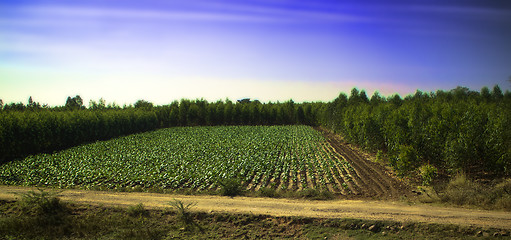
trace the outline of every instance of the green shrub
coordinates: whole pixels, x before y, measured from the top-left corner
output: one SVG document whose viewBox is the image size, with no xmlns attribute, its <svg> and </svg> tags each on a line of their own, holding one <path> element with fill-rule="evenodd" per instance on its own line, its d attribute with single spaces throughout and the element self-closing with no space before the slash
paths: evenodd
<svg viewBox="0 0 511 240">
<path fill-rule="evenodd" d="M 273 188 L 264 187 L 259 189 L 259 196 L 265 197 L 276 198 L 274 197 L 279 197 L 279 195 L 275 189 Z"/>
<path fill-rule="evenodd" d="M 414 147 L 406 145 L 400 145 L 399 148 L 398 152 L 394 154 L 391 158 L 391 166 L 396 170 L 398 175 L 400 176 L 404 176 L 408 175 L 411 171 L 415 170 L 418 164 L 418 154 Z"/>
<path fill-rule="evenodd" d="M 429 164 L 425 164 L 427 165 L 424 165 L 419 168 L 420 174 L 421 178 L 422 176 L 423 185 L 429 186 L 433 181 L 436 177 L 438 172 L 437 168 Z"/>
<path fill-rule="evenodd" d="M 221 186 L 221 195 L 226 196 L 234 197 L 235 196 L 242 195 L 243 191 L 240 181 L 237 179 L 233 178 L 231 179 L 224 179 L 219 181 L 219 183 Z"/>
<path fill-rule="evenodd" d="M 300 197 L 307 199 L 316 200 L 324 200 L 333 199 L 334 197 L 334 195 L 332 193 L 325 189 L 311 188 L 305 188 L 299 193 Z"/>
<path fill-rule="evenodd" d="M 479 194 L 485 190 L 482 186 L 468 179 L 465 174 L 457 174 L 448 184 L 445 192 L 441 195 L 441 199 L 445 202 L 449 202 L 458 205 L 481 205 L 487 202 L 488 200 L 486 196 L 482 196 Z"/>
<path fill-rule="evenodd" d="M 136 217 L 145 217 L 149 216 L 149 211 L 147 211 L 142 203 L 140 203 L 134 206 L 130 206 L 127 208 L 127 212 L 129 216 Z"/>
<path fill-rule="evenodd" d="M 500 183 L 494 185 L 490 184 L 482 184 L 468 180 L 464 174 L 458 174 L 449 182 L 445 190 L 440 195 L 441 201 L 452 203 L 458 205 L 469 205 L 476 206 L 488 209 L 496 209 L 511 210 L 511 179 L 505 180 Z"/>
<path fill-rule="evenodd" d="M 60 200 L 57 196 L 60 193 L 56 192 L 47 192 L 42 189 L 38 189 L 38 192 L 30 191 L 27 193 L 20 194 L 21 196 L 21 201 L 18 202 L 20 209 L 24 214 L 29 215 L 41 216 L 56 215 L 65 211 L 66 207 L 62 204 Z"/>
<path fill-rule="evenodd" d="M 511 179 L 507 179 L 501 183 L 496 185 L 493 189 L 491 197 L 495 199 L 495 207 L 499 209 L 510 210 L 511 210 Z"/>
<path fill-rule="evenodd" d="M 190 210 L 192 210 L 190 209 L 198 204 L 195 202 L 185 203 L 181 200 L 173 199 L 173 201 L 169 202 L 170 205 L 172 209 L 176 211 L 177 217 L 179 221 L 183 224 L 184 224 L 184 230 L 192 230 L 196 227 L 197 228 L 202 232 L 203 231 L 202 227 L 195 222 Z"/>
<path fill-rule="evenodd" d="M 376 162 L 380 162 L 378 163 L 384 162 L 384 155 L 382 151 L 380 150 L 378 150 L 376 154 Z"/>
</svg>

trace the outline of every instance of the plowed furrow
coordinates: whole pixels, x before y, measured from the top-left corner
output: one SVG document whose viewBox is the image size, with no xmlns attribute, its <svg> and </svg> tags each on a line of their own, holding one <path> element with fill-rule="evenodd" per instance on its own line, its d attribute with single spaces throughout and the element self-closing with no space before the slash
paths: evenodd
<svg viewBox="0 0 511 240">
<path fill-rule="evenodd" d="M 342 162 L 346 161 L 342 156 L 333 149 L 333 146 L 329 146 L 331 147 L 327 148 L 329 152 L 333 155 L 335 159 L 334 164 L 335 164 L 340 176 L 343 178 L 343 181 L 348 187 L 351 192 L 356 195 L 366 193 L 368 188 L 371 188 L 371 186 L 367 186 L 367 184 L 360 178 L 356 172 L 352 173 Z M 338 187 L 345 187 L 341 185 L 341 186 Z"/>
<path fill-rule="evenodd" d="M 374 173 L 371 173 L 368 168 L 360 164 L 360 159 L 355 156 L 345 148 L 341 146 L 337 149 L 341 155 L 345 156 L 346 161 L 350 164 L 357 173 L 360 178 L 365 183 L 367 188 L 371 188 L 374 195 L 382 195 L 386 194 L 387 190 L 385 186 L 375 177 Z"/>
<path fill-rule="evenodd" d="M 397 191 L 394 187 L 395 184 L 397 184 L 393 179 L 389 178 L 389 176 L 385 173 L 375 168 L 377 167 L 373 164 L 365 160 L 358 154 L 351 149 L 345 145 L 345 149 L 353 158 L 358 160 L 357 163 L 363 168 L 367 170 L 371 175 L 376 177 L 377 181 L 381 183 L 380 186 L 385 188 L 385 193 L 390 194 L 388 195 L 393 195 L 397 193 Z"/>
<path fill-rule="evenodd" d="M 363 189 L 366 194 L 373 197 L 382 197 L 386 198 L 391 197 L 396 198 L 401 196 L 410 194 L 410 188 L 404 184 L 389 175 L 382 166 L 367 160 L 359 153 L 348 145 L 344 144 L 337 136 L 322 129 L 316 129 L 323 134 L 332 148 L 332 150 L 338 154 L 350 164 L 352 169 L 357 174 L 353 174 L 354 180 L 357 180 L 357 184 Z M 349 172 L 349 170 L 343 165 L 344 170 Z"/>
<path fill-rule="evenodd" d="M 352 152 L 348 152 L 345 147 L 343 147 L 341 143 L 337 142 L 333 139 L 329 138 L 331 139 L 327 139 L 334 149 L 335 152 L 342 156 L 344 160 L 348 162 L 356 173 L 354 177 L 358 180 L 359 184 L 358 185 L 363 188 L 364 193 L 374 196 L 378 196 L 384 194 L 386 188 L 382 186 L 379 181 L 376 180 L 373 175 L 369 174 L 367 170 L 359 164 L 359 161 L 364 161 L 359 158 L 355 157 Z M 347 168 L 346 171 L 350 171 Z"/>
</svg>

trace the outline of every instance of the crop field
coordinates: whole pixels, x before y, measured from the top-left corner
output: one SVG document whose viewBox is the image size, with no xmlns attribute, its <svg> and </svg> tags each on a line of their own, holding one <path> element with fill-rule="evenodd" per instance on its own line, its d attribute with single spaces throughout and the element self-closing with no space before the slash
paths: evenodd
<svg viewBox="0 0 511 240">
<path fill-rule="evenodd" d="M 255 191 L 265 187 L 280 190 L 324 189 L 339 195 L 358 194 L 373 187 L 365 186 L 371 184 L 377 187 L 377 183 L 367 183 L 371 178 L 360 176 L 360 170 L 356 170 L 327 140 L 321 133 L 308 126 L 295 125 L 291 126 L 228 126 L 206 127 L 179 127 L 163 129 L 80 146 L 51 154 L 41 154 L 28 157 L 23 160 L 10 162 L 0 166 L 0 185 L 49 186 L 64 188 L 105 189 L 116 189 L 120 190 L 141 189 L 210 191 L 220 188 L 219 180 L 227 179 L 238 179 L 246 190 Z"/>
</svg>

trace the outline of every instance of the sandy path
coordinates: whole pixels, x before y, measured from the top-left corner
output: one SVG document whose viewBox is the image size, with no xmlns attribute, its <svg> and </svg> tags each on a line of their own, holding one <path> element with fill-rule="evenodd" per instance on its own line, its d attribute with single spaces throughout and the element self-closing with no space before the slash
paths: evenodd
<svg viewBox="0 0 511 240">
<path fill-rule="evenodd" d="M 238 197 L 233 198 L 218 196 L 197 196 L 143 193 L 129 193 L 74 190 L 66 190 L 60 194 L 62 200 L 86 204 L 112 206 L 127 206 L 142 203 L 149 208 L 164 208 L 170 206 L 166 203 L 174 199 L 197 203 L 195 211 L 264 214 L 275 216 L 294 216 L 328 218 L 349 218 L 379 220 L 391 220 L 404 222 L 409 221 L 436 223 L 444 223 L 511 229 L 511 213 L 505 212 L 441 207 L 427 205 L 409 205 L 399 202 L 354 200 L 314 201 L 282 199 Z M 15 193 L 22 193 L 35 189 L 26 187 L 0 186 L 0 199 L 14 199 L 20 197 Z"/>
</svg>

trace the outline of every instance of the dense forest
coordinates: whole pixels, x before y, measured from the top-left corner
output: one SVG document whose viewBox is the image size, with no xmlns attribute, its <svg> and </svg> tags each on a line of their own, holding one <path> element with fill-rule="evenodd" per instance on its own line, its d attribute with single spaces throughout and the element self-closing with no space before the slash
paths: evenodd
<svg viewBox="0 0 511 240">
<path fill-rule="evenodd" d="M 462 171 L 470 175 L 479 174 L 486 174 L 509 175 L 511 170 L 511 94 L 508 90 L 504 95 L 499 87 L 495 86 L 491 92 L 486 86 L 479 92 L 471 91 L 467 88 L 459 87 L 450 91 L 438 91 L 431 93 L 424 93 L 419 91 L 402 99 L 398 94 L 386 99 L 375 93 L 369 100 L 364 91 L 353 89 L 349 97 L 342 92 L 333 102 L 326 104 L 326 109 L 321 110 L 320 124 L 339 133 L 348 141 L 378 152 L 378 156 L 387 155 L 391 165 L 400 175 L 405 175 L 423 166 L 431 166 L 449 172 Z"/>
<path fill-rule="evenodd" d="M 375 92 L 370 99 L 364 91 L 354 88 L 349 96 L 342 93 L 332 102 L 296 103 L 291 100 L 285 102 L 267 103 L 245 99 L 234 102 L 229 100 L 212 102 L 200 99 L 196 100 L 183 99 L 167 105 L 156 106 L 141 99 L 133 105 L 120 107 L 114 104 L 107 105 L 104 100 L 92 101 L 85 107 L 80 96 L 68 97 L 64 106 L 51 107 L 35 102 L 30 97 L 28 104 L 18 103 L 4 104 L 0 99 L 0 163 L 38 153 L 50 152 L 90 142 L 162 128 L 182 126 L 223 125 L 278 125 L 301 124 L 319 126 L 339 133 L 344 139 L 377 153 L 377 157 L 389 159 L 391 165 L 402 177 L 426 167 L 430 169 L 438 169 L 447 173 L 462 171 L 468 174 L 478 174 L 511 175 L 511 93 L 507 90 L 504 94 L 497 85 L 491 90 L 485 86 L 478 92 L 461 87 L 448 91 L 424 92 L 418 91 L 413 95 L 384 97 Z"/>
</svg>

